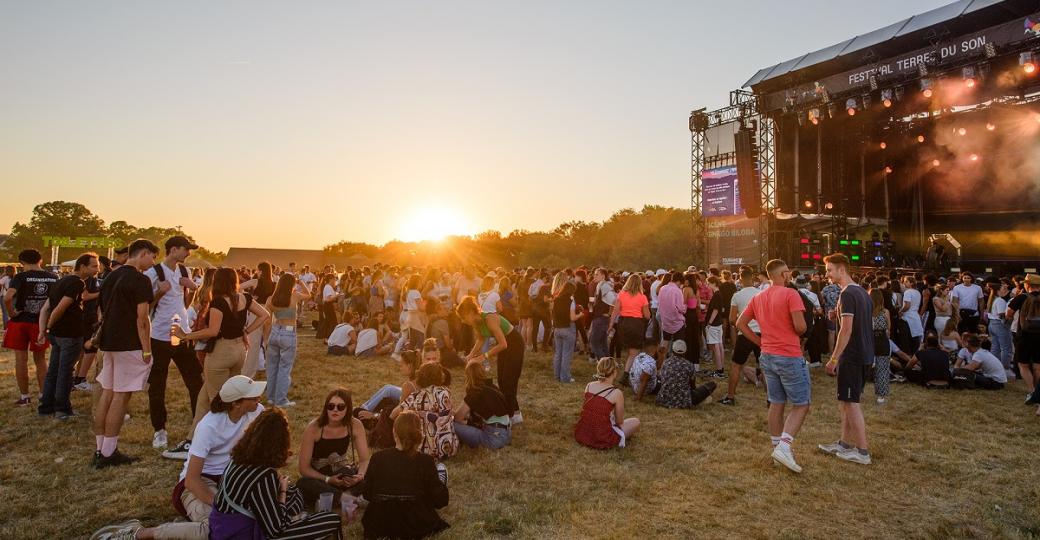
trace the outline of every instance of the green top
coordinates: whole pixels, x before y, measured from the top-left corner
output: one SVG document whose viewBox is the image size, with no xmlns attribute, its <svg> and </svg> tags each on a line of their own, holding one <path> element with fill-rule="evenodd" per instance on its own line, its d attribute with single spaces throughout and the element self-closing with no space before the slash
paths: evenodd
<svg viewBox="0 0 1040 540">
<path fill-rule="evenodd" d="M 485 338 L 492 337 L 492 334 L 486 322 L 486 317 L 489 313 L 481 313 L 481 320 L 478 326 L 478 330 L 481 336 Z M 512 324 L 505 318 L 499 315 L 500 325 L 503 335 L 508 335 L 513 329 Z"/>
</svg>

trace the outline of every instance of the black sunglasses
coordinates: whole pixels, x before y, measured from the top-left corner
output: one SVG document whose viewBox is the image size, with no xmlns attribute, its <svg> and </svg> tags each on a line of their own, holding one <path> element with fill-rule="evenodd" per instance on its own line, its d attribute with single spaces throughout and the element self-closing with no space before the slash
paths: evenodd
<svg viewBox="0 0 1040 540">
<path fill-rule="evenodd" d="M 326 407 L 327 411 L 344 411 L 347 406 L 345 403 L 328 403 Z"/>
</svg>

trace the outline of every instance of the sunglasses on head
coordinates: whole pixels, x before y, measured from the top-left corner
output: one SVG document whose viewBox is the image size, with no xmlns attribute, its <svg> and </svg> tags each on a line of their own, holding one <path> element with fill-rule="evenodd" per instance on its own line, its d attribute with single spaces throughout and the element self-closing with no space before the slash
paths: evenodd
<svg viewBox="0 0 1040 540">
<path fill-rule="evenodd" d="M 344 411 L 347 406 L 345 403 L 328 403 L 326 407 L 328 411 Z"/>
</svg>

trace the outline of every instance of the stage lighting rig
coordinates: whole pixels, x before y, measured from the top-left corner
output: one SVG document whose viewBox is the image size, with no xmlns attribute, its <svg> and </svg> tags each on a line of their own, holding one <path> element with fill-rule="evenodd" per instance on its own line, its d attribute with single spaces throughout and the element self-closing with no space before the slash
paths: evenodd
<svg viewBox="0 0 1040 540">
<path fill-rule="evenodd" d="M 962 68 L 962 74 L 963 82 L 965 87 L 971 89 L 976 86 L 976 77 L 975 68 L 972 66 L 966 66 Z"/>
<path fill-rule="evenodd" d="M 1020 54 L 1019 60 L 1019 64 L 1023 71 L 1028 75 L 1032 75 L 1038 70 L 1034 53 L 1028 51 Z"/>
<path fill-rule="evenodd" d="M 883 106 L 887 108 L 891 107 L 893 103 L 893 89 L 886 89 L 881 91 L 881 98 Z"/>
<path fill-rule="evenodd" d="M 922 78 L 920 82 L 920 87 L 922 95 L 926 98 L 930 98 L 933 96 L 933 92 L 932 88 L 933 84 L 932 80 L 928 78 Z"/>
<path fill-rule="evenodd" d="M 849 98 L 846 102 L 846 110 L 849 116 L 854 116 L 857 111 L 857 103 L 856 98 Z"/>
</svg>

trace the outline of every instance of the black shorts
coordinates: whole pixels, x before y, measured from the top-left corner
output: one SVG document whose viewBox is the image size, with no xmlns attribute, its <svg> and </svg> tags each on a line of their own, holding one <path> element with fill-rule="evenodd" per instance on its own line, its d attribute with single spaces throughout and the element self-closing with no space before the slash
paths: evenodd
<svg viewBox="0 0 1040 540">
<path fill-rule="evenodd" d="M 749 340 L 742 334 L 738 334 L 732 356 L 732 362 L 743 366 L 747 361 L 751 353 L 754 353 L 756 360 L 761 357 L 761 352 L 760 347 L 756 345 Z"/>
<path fill-rule="evenodd" d="M 618 325 L 621 348 L 640 349 L 644 347 L 646 326 L 644 318 L 639 317 L 620 317 Z"/>
<path fill-rule="evenodd" d="M 868 375 L 869 365 L 865 363 L 852 361 L 840 361 L 838 366 L 837 375 L 837 396 L 839 401 L 854 403 L 859 403 L 862 392 Z"/>
<path fill-rule="evenodd" d="M 674 332 L 661 331 L 661 344 L 665 344 L 670 343 L 676 340 L 681 340 L 685 338 L 686 334 L 686 329 L 683 325 L 678 331 Z"/>
<path fill-rule="evenodd" d="M 1015 341 L 1014 362 L 1019 364 L 1040 365 L 1040 334 L 1026 334 L 1019 331 Z"/>
</svg>

